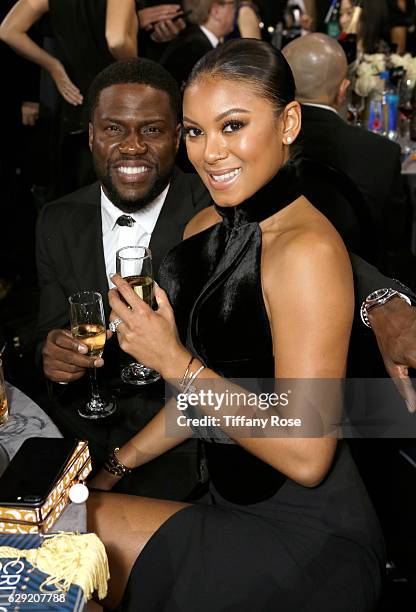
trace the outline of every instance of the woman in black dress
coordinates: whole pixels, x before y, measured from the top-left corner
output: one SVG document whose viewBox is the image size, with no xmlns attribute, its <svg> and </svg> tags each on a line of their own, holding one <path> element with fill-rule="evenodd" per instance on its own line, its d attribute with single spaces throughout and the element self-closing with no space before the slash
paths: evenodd
<svg viewBox="0 0 416 612">
<path fill-rule="evenodd" d="M 184 127 L 189 157 L 212 195 L 215 205 L 199 213 L 188 225 L 184 242 L 170 252 L 161 267 L 161 284 L 166 290 L 155 288 L 159 311 L 153 312 L 120 277 L 113 277 L 119 291 L 111 290 L 112 320 L 121 319 L 116 329 L 122 349 L 159 372 L 181 392 L 234 389 L 229 379 L 277 379 L 281 389 L 303 390 L 301 405 L 295 400 L 268 410 L 267 415 L 300 417 L 304 424 L 297 435 L 287 427 L 284 437 L 232 425 L 210 406 L 179 412 L 173 398 L 145 429 L 113 454 L 108 469 L 116 474 L 145 463 L 198 431 L 203 436 L 210 483 L 209 496 L 194 505 L 103 493 L 91 494 L 88 511 L 89 525 L 103 539 L 110 557 L 112 606 L 123 598 L 122 610 L 212 612 L 223 610 L 254 611 L 366 612 L 373 609 L 378 598 L 383 562 L 383 544 L 376 518 L 347 448 L 336 440 L 338 382 L 345 373 L 353 306 L 353 288 L 349 259 L 343 243 L 331 224 L 302 196 L 297 164 L 289 160 L 291 147 L 299 133 L 301 118 L 292 73 L 282 54 L 266 43 L 249 39 L 230 41 L 205 56 L 195 67 L 184 95 Z M 120 477 L 103 470 L 92 483 L 99 488 L 110 489 Z M 201 416 L 221 417 L 214 427 L 203 430 Z M 177 416 L 197 419 L 184 428 Z M 227 415 L 237 414 L 229 406 Z M 120 300 L 120 293 L 131 308 Z"/>
</svg>

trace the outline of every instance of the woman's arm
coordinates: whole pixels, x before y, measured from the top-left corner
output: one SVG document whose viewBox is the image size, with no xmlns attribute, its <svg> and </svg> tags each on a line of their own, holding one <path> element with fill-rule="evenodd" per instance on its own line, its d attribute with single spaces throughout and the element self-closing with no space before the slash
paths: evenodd
<svg viewBox="0 0 416 612">
<path fill-rule="evenodd" d="M 75 106 L 82 104 L 83 98 L 78 88 L 72 83 L 60 61 L 45 51 L 30 38 L 27 33 L 31 26 L 39 20 L 41 16 L 49 11 L 49 5 L 48 0 L 19 0 L 2 22 L 0 26 L 0 39 L 10 46 L 19 54 L 42 67 L 50 74 L 56 85 L 60 93 L 66 101 Z"/>
<path fill-rule="evenodd" d="M 132 469 L 139 467 L 147 463 L 183 442 L 192 436 L 192 430 L 188 427 L 181 428 L 182 436 L 168 436 L 167 431 L 169 422 L 176 417 L 176 403 L 175 399 L 171 399 L 167 403 L 143 429 L 121 447 L 117 454 L 117 458 L 125 466 Z M 98 489 L 109 490 L 122 478 L 111 474 L 103 469 L 91 480 L 91 486 Z"/>
<path fill-rule="evenodd" d="M 329 232 L 288 233 L 277 248 L 271 247 L 269 254 L 264 253 L 263 266 L 263 286 L 271 324 L 276 366 L 275 373 L 276 379 L 294 379 L 294 384 L 302 387 L 302 381 L 308 379 L 307 387 L 312 395 L 311 404 L 319 410 L 319 402 L 323 403 L 322 417 L 326 413 L 330 422 L 338 423 L 339 411 L 336 382 L 345 376 L 348 347 L 354 307 L 353 284 L 350 262 L 343 243 L 332 227 Z M 320 481 L 325 475 L 331 464 L 336 444 L 336 439 L 316 437 L 280 440 L 286 447 L 286 452 L 274 455 L 272 447 L 260 449 L 256 447 L 258 440 L 252 447 L 252 452 L 295 479 L 311 485 Z"/>
<path fill-rule="evenodd" d="M 110 52 L 116 60 L 122 60 L 137 56 L 137 37 L 139 24 L 137 14 L 135 10 L 135 4 L 134 0 L 107 0 L 105 36 Z"/>
</svg>

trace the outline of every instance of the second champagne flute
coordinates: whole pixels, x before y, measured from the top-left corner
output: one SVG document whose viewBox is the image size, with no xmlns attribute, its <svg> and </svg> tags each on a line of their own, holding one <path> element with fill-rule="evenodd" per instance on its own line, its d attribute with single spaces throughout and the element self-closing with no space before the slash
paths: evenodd
<svg viewBox="0 0 416 612">
<path fill-rule="evenodd" d="M 88 349 L 88 356 L 95 357 L 101 357 L 103 353 L 106 340 L 106 330 L 102 297 L 100 293 L 91 291 L 84 291 L 73 294 L 69 297 L 71 330 L 73 337 L 81 341 Z M 90 419 L 100 419 L 110 416 L 116 409 L 116 403 L 112 400 L 106 400 L 102 398 L 99 392 L 96 375 L 96 367 L 88 368 L 90 379 L 91 393 L 91 397 L 87 404 L 79 408 L 78 412 L 83 418 Z"/>
<path fill-rule="evenodd" d="M 146 302 L 151 307 L 153 307 L 154 295 L 151 250 L 141 246 L 127 246 L 118 250 L 116 256 L 116 272 L 126 280 L 138 296 Z M 155 382 L 160 379 L 160 374 L 154 370 L 143 365 L 137 362 L 132 362 L 121 371 L 121 377 L 124 382 L 136 385 L 144 385 Z"/>
</svg>

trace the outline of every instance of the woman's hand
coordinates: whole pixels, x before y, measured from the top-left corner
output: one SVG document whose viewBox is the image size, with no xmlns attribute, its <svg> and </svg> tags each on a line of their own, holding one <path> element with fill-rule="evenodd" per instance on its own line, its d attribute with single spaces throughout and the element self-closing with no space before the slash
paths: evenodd
<svg viewBox="0 0 416 612">
<path fill-rule="evenodd" d="M 154 311 L 135 293 L 126 281 L 116 274 L 111 279 L 116 288 L 109 291 L 109 302 L 112 309 L 110 320 L 121 318 L 122 322 L 117 327 L 118 342 L 122 350 L 131 355 L 138 361 L 160 373 L 163 378 L 174 378 L 177 371 L 181 371 L 182 365 L 189 361 L 189 353 L 181 343 L 179 337 L 172 308 L 165 292 L 155 283 L 155 295 L 158 305 L 158 310 Z M 119 297 L 123 297 L 128 306 Z"/>
<path fill-rule="evenodd" d="M 83 102 L 83 97 L 80 92 L 80 91 L 72 82 L 67 74 L 63 65 L 57 59 L 50 71 L 51 77 L 52 77 L 59 92 L 67 102 L 75 106 L 81 105 Z"/>
<path fill-rule="evenodd" d="M 158 22 L 171 19 L 183 10 L 180 4 L 163 4 L 151 7 L 147 7 L 139 10 L 138 13 L 140 29 L 147 29 L 153 27 Z"/>
<path fill-rule="evenodd" d="M 164 43 L 169 42 L 174 39 L 182 30 L 186 28 L 186 22 L 182 19 L 177 19 L 176 21 L 170 20 L 161 21 L 155 24 L 153 32 L 151 35 L 151 39 L 155 42 L 160 43 Z"/>
</svg>

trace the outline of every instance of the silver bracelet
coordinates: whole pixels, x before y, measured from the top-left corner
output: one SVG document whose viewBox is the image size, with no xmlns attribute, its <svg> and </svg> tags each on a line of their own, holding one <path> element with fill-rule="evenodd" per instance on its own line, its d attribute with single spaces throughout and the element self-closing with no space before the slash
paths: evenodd
<svg viewBox="0 0 416 612">
<path fill-rule="evenodd" d="M 193 384 L 193 383 L 199 374 L 205 369 L 205 365 L 202 364 L 196 371 L 192 373 L 185 387 L 182 392 L 184 395 L 188 395 L 190 393 L 194 393 L 196 389 L 196 388 Z"/>
</svg>

